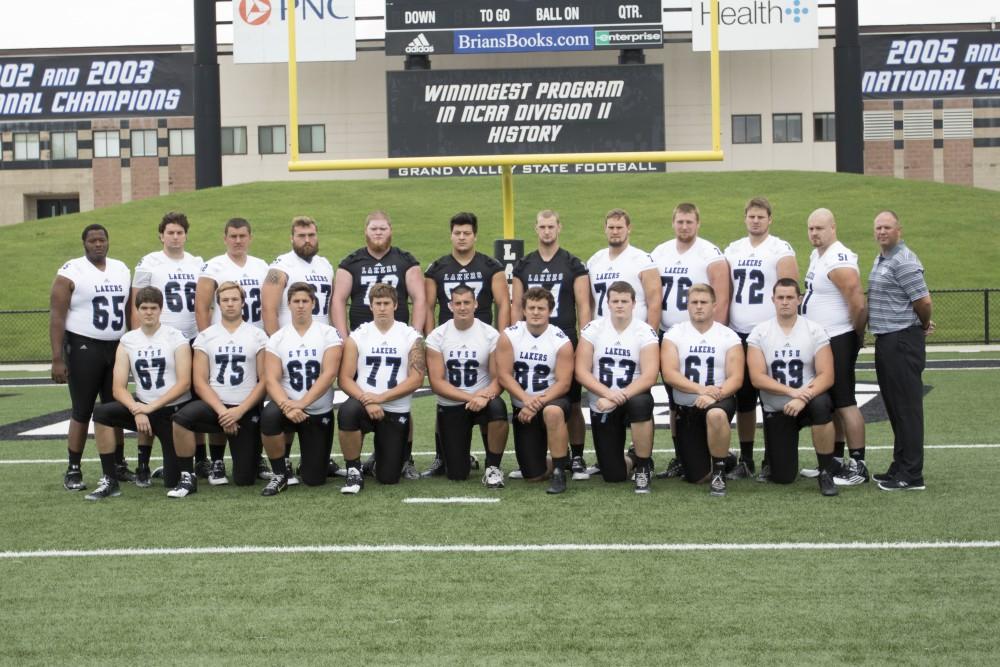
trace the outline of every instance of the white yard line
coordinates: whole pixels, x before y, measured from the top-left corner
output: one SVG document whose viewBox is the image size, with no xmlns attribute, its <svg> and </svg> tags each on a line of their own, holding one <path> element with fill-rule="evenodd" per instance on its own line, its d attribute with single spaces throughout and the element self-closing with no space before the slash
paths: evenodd
<svg viewBox="0 0 1000 667">
<path fill-rule="evenodd" d="M 403 499 L 402 502 L 408 504 L 484 504 L 499 503 L 501 498 L 479 497 L 409 497 Z"/>
</svg>

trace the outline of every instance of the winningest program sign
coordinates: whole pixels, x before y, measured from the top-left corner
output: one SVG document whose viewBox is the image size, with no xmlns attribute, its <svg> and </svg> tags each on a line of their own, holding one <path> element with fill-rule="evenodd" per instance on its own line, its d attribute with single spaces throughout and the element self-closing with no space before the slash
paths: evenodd
<svg viewBox="0 0 1000 667">
<path fill-rule="evenodd" d="M 867 36 L 861 36 L 863 74 L 862 79 L 862 95 L 869 98 L 937 97 L 952 96 L 1000 96 L 1000 34 L 984 32 L 962 33 L 927 33 Z"/>
<path fill-rule="evenodd" d="M 131 116 L 169 116 L 193 114 L 193 55 L 189 53 L 42 57 L 0 59 L 0 120 L 26 120 Z"/>
<path fill-rule="evenodd" d="M 665 148 L 663 70 L 659 65 L 499 70 L 388 71 L 387 75 L 388 133 L 390 157 L 461 155 L 643 151 L 659 151 Z M 534 165 L 515 166 L 515 173 L 598 173 L 664 171 L 663 163 L 624 162 L 620 163 Z M 390 175 L 395 177 L 499 174 L 499 167 L 443 167 L 390 170 Z"/>
</svg>

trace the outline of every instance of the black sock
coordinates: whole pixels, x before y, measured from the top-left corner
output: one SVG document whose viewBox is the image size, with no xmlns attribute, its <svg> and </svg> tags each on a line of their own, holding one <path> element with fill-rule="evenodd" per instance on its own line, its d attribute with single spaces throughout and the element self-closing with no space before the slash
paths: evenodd
<svg viewBox="0 0 1000 667">
<path fill-rule="evenodd" d="M 345 464 L 348 469 L 357 469 L 360 473 L 362 466 L 360 458 L 347 460 L 345 456 Z"/>
<path fill-rule="evenodd" d="M 114 480 L 116 477 L 115 467 L 116 469 L 116 462 L 115 453 L 100 454 L 100 457 L 103 475 L 107 476 Z"/>
<path fill-rule="evenodd" d="M 740 440 L 740 459 L 742 460 L 753 461 L 753 447 L 754 443 L 753 440 L 748 441 L 744 441 Z"/>
<path fill-rule="evenodd" d="M 503 453 L 494 453 L 488 451 L 486 454 L 486 465 L 487 467 L 491 466 L 500 467 L 502 461 Z"/>
<path fill-rule="evenodd" d="M 725 473 L 728 457 L 718 457 L 712 456 L 713 467 L 713 471 L 719 473 Z"/>
<path fill-rule="evenodd" d="M 672 434 L 672 437 L 671 435 L 674 450 L 674 454 L 675 458 L 679 459 L 680 457 L 678 443 L 678 439 L 676 435 Z"/>
<path fill-rule="evenodd" d="M 178 456 L 177 459 L 179 467 L 180 472 L 184 472 L 193 473 L 194 457 L 188 456 Z"/>
<path fill-rule="evenodd" d="M 642 470 L 649 471 L 650 465 L 651 457 L 643 457 L 635 456 L 634 460 L 635 466 L 637 470 Z"/>
<path fill-rule="evenodd" d="M 843 458 L 845 451 L 845 441 L 836 441 L 834 444 L 834 450 L 833 455 L 838 458 Z"/>
<path fill-rule="evenodd" d="M 152 450 L 152 445 L 138 445 L 138 453 L 137 462 L 139 467 L 149 467 Z"/>
<path fill-rule="evenodd" d="M 220 461 L 224 460 L 226 446 L 225 444 L 219 445 L 210 444 L 209 449 L 210 457 L 212 461 Z"/>
<path fill-rule="evenodd" d="M 195 444 L 195 452 L 194 459 L 198 461 L 203 461 L 207 459 L 206 446 L 203 442 L 202 444 Z"/>
<path fill-rule="evenodd" d="M 404 461 L 412 461 L 412 454 L 413 442 L 412 440 L 408 440 L 405 446 L 403 454 Z"/>
<path fill-rule="evenodd" d="M 834 461 L 834 456 L 832 453 L 826 454 L 816 453 L 820 471 L 828 471 L 832 472 L 835 466 Z"/>
<path fill-rule="evenodd" d="M 555 470 L 564 471 L 569 463 L 569 456 L 563 456 L 561 457 L 553 457 L 552 462 Z"/>
<path fill-rule="evenodd" d="M 851 459 L 858 461 L 865 461 L 865 447 L 859 447 L 861 448 L 849 450 L 849 454 Z"/>
<path fill-rule="evenodd" d="M 287 442 L 285 443 L 284 454 L 284 458 L 286 459 L 290 459 L 292 447 L 292 443 L 291 442 Z"/>
<path fill-rule="evenodd" d="M 116 448 L 114 454 L 116 463 L 125 463 L 124 443 L 116 444 Z"/>
<path fill-rule="evenodd" d="M 82 452 L 73 452 L 72 450 L 68 450 L 68 459 L 69 467 L 76 468 L 80 468 L 82 459 Z"/>
<path fill-rule="evenodd" d="M 444 456 L 443 449 L 440 434 L 436 432 L 435 435 L 435 457 L 439 460 L 444 461 Z"/>
<path fill-rule="evenodd" d="M 286 476 L 288 471 L 286 465 L 284 456 L 277 458 L 273 458 L 269 459 L 272 471 L 276 475 Z"/>
<path fill-rule="evenodd" d="M 584 446 L 586 445 L 582 444 L 570 444 L 571 454 L 573 458 L 580 457 L 584 456 Z"/>
</svg>

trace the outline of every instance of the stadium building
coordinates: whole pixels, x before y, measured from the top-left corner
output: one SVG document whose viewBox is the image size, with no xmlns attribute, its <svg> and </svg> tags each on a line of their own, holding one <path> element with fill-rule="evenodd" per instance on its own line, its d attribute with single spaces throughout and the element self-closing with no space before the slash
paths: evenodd
<svg viewBox="0 0 1000 667">
<path fill-rule="evenodd" d="M 704 150 L 711 146 L 709 53 L 692 49 L 693 32 L 678 30 L 692 12 L 664 12 L 663 48 L 507 53 L 447 53 L 429 31 L 406 37 L 397 55 L 387 55 L 389 41 L 381 15 L 361 9 L 382 3 L 358 3 L 355 62 L 300 62 L 298 69 L 300 151 L 302 160 L 417 155 L 442 142 L 418 121 L 427 111 L 407 78 L 463 69 L 451 85 L 475 85 L 473 69 L 483 73 L 481 85 L 495 80 L 490 74 L 528 68 L 636 68 L 643 73 L 615 103 L 632 114 L 616 126 L 626 131 L 610 145 L 578 147 L 572 138 L 588 135 L 586 121 L 602 113 L 600 96 L 570 91 L 522 112 L 544 127 L 565 129 L 566 145 L 541 132 L 517 129 L 517 105 L 507 105 L 505 127 L 486 135 L 488 143 L 508 140 L 520 151 L 578 152 L 610 150 Z M 9 224 L 194 189 L 197 140 L 194 129 L 193 46 L 124 49 L 26 50 L 0 52 L 0 224 Z M 864 173 L 1000 189 L 1000 37 L 985 24 L 891 28 L 894 37 L 878 36 L 891 29 L 867 26 L 861 35 L 864 70 Z M 830 27 L 819 27 L 815 48 L 723 52 L 721 58 L 722 162 L 591 166 L 589 170 L 835 170 L 834 43 Z M 387 170 L 289 173 L 288 67 L 283 64 L 235 64 L 231 47 L 222 45 L 219 56 L 223 185 L 269 180 L 388 177 Z M 477 111 L 461 108 L 445 150 L 470 153 L 484 150 L 464 131 L 496 121 L 497 107 L 486 92 Z M 778 15 L 810 5 L 806 0 L 772 1 Z M 453 171 L 390 174 L 394 176 L 458 173 Z M 645 64 L 618 64 L 623 58 Z"/>
</svg>

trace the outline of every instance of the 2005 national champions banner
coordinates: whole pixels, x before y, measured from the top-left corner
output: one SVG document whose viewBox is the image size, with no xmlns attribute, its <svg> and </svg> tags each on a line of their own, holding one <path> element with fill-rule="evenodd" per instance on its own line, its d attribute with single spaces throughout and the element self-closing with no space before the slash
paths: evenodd
<svg viewBox="0 0 1000 667">
<path fill-rule="evenodd" d="M 0 59 L 0 120 L 11 121 L 128 116 L 168 116 L 193 114 L 193 53 L 135 53 L 124 55 L 63 56 Z"/>
<path fill-rule="evenodd" d="M 388 71 L 387 76 L 388 131 L 389 154 L 393 157 L 598 152 L 660 151 L 665 149 L 663 69 L 660 65 L 632 65 L 498 70 Z M 515 168 L 515 173 L 607 173 L 663 170 L 663 163 L 623 162 L 591 164 L 526 165 Z M 391 170 L 390 175 L 400 177 L 452 175 L 479 175 L 499 173 L 498 167 L 442 167 Z"/>
</svg>

